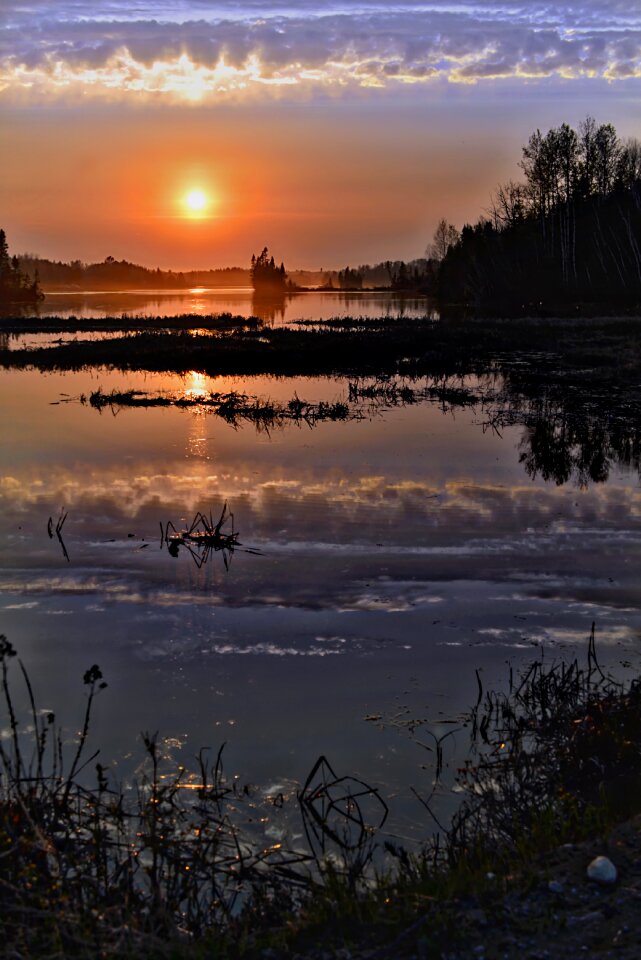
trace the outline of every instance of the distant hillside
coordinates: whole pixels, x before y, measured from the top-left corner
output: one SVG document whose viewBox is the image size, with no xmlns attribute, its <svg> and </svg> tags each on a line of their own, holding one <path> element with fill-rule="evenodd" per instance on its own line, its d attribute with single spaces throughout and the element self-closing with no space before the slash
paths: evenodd
<svg viewBox="0 0 641 960">
<path fill-rule="evenodd" d="M 20 269 L 31 278 L 38 276 L 42 288 L 47 291 L 150 289 L 179 289 L 197 286 L 212 287 L 251 287 L 250 268 L 230 267 L 205 270 L 176 271 L 147 268 L 124 260 L 119 261 L 109 256 L 104 262 L 86 264 L 78 260 L 67 263 L 29 255 L 21 255 L 18 259 Z M 295 284 L 302 287 L 322 285 L 328 276 L 320 271 L 306 270 L 295 270 L 289 273 Z"/>
<path fill-rule="evenodd" d="M 32 277 L 39 276 L 43 290 L 115 290 L 145 288 L 187 288 L 198 285 L 216 287 L 239 286 L 249 286 L 249 270 L 237 267 L 200 271 L 176 272 L 168 270 L 151 269 L 123 260 L 119 261 L 110 256 L 100 263 L 86 264 L 78 260 L 67 263 L 22 254 L 19 258 L 20 269 Z"/>
</svg>

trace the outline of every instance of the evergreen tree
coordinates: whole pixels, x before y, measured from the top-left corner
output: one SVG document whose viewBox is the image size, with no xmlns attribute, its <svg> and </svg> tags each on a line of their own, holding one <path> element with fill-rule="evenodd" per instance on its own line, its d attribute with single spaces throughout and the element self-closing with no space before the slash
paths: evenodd
<svg viewBox="0 0 641 960">
<path fill-rule="evenodd" d="M 37 274 L 33 279 L 20 269 L 20 263 L 17 257 L 10 257 L 6 235 L 4 230 L 0 228 L 0 305 L 6 306 L 14 304 L 27 303 L 36 303 L 43 298 L 39 285 Z"/>
<path fill-rule="evenodd" d="M 287 288 L 288 284 L 284 263 L 277 267 L 273 256 L 269 255 L 268 247 L 264 247 L 259 256 L 253 254 L 251 259 L 250 274 L 252 285 L 257 292 L 282 294 Z"/>
</svg>

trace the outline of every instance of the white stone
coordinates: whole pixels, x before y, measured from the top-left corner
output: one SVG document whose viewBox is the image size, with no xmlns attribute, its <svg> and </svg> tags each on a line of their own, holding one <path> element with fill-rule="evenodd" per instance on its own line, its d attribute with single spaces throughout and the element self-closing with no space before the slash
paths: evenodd
<svg viewBox="0 0 641 960">
<path fill-rule="evenodd" d="M 617 870 L 615 866 L 609 858 L 604 856 L 598 856 L 587 866 L 587 872 L 588 878 L 602 884 L 611 884 L 615 882 L 617 878 Z"/>
</svg>

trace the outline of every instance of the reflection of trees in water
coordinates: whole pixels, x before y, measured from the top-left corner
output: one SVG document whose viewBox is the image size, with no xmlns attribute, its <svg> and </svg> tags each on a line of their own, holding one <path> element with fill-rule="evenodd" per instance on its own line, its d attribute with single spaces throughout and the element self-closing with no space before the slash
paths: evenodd
<svg viewBox="0 0 641 960">
<path fill-rule="evenodd" d="M 285 293 L 274 292 L 272 293 L 260 293 L 255 291 L 252 297 L 252 315 L 257 317 L 267 324 L 272 324 L 276 321 L 283 322 L 287 305 L 288 299 Z"/>
<path fill-rule="evenodd" d="M 562 416 L 549 418 L 543 417 L 527 427 L 519 445 L 520 455 L 519 459 L 529 476 L 534 479 L 539 475 L 545 480 L 561 485 L 573 478 L 582 488 L 592 482 L 603 482 L 608 479 L 612 462 L 620 460 L 618 452 L 612 444 L 609 432 L 604 425 L 597 423 L 574 424 Z"/>
<path fill-rule="evenodd" d="M 31 303 L 16 303 L 4 304 L 0 303 L 0 323 L 3 317 L 9 319 L 16 318 L 38 316 L 45 311 L 43 309 L 43 301 L 41 300 Z"/>
<path fill-rule="evenodd" d="M 425 296 L 412 296 L 387 290 L 373 291 L 352 292 L 342 291 L 335 294 L 342 308 L 354 316 L 358 316 L 364 306 L 376 305 L 378 309 L 384 303 L 384 310 L 387 315 L 403 318 L 407 317 L 426 316 L 434 318 L 439 317 L 436 303 Z"/>
<path fill-rule="evenodd" d="M 528 385 L 529 396 L 524 396 L 520 386 L 506 379 L 498 409 L 493 416 L 493 422 L 523 424 L 525 430 L 519 445 L 519 460 L 532 480 L 539 476 L 546 481 L 560 485 L 572 481 L 583 487 L 608 480 L 612 468 L 617 466 L 641 472 L 641 404 L 631 384 L 626 387 L 615 383 L 601 382 L 596 389 L 580 386 L 571 376 L 564 385 L 561 377 L 552 384 L 554 398 L 550 399 L 550 384 L 540 384 L 540 396 L 532 396 L 533 383 Z"/>
</svg>

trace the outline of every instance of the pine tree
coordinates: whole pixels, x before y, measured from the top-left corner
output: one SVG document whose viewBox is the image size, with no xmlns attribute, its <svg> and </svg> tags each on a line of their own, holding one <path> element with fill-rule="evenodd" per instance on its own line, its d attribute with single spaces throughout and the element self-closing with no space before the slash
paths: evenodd
<svg viewBox="0 0 641 960">
<path fill-rule="evenodd" d="M 258 292 L 277 294 L 284 292 L 287 287 L 287 276 L 283 262 L 277 267 L 273 256 L 270 257 L 268 248 L 264 247 L 259 256 L 253 255 L 251 259 L 250 275 L 253 288 Z"/>
<path fill-rule="evenodd" d="M 29 275 L 20 269 L 20 261 L 16 256 L 10 257 L 5 230 L 0 229 L 0 304 L 7 305 L 22 303 L 36 303 L 43 298 L 39 285 L 39 281 L 37 276 L 32 280 Z"/>
</svg>

